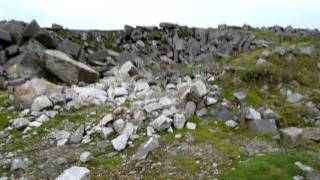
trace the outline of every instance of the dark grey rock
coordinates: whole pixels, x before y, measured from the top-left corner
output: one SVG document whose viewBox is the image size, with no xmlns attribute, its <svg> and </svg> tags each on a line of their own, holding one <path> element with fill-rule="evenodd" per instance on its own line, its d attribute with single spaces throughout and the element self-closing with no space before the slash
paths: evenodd
<svg viewBox="0 0 320 180">
<path fill-rule="evenodd" d="M 23 53 L 15 57 L 10 59 L 4 66 L 5 70 L 9 76 L 12 76 L 17 75 L 22 78 L 44 77 L 45 77 L 45 72 L 41 67 L 43 63 L 42 62 L 39 56 L 33 52 L 29 51 L 24 53 Z"/>
<path fill-rule="evenodd" d="M 4 47 L 8 46 L 8 45 L 12 44 L 12 40 L 11 36 L 9 32 L 1 28 L 0 29 L 0 45 Z"/>
<path fill-rule="evenodd" d="M 39 33 L 43 32 L 42 31 L 41 27 L 39 25 L 36 20 L 34 20 L 24 28 L 23 32 L 22 36 L 23 34 L 23 38 L 27 39 L 35 36 Z"/>
<path fill-rule="evenodd" d="M 249 130 L 254 131 L 252 132 L 263 133 L 272 133 L 277 132 L 276 120 L 272 119 L 254 119 L 256 120 L 252 120 L 248 121 L 248 126 Z"/>
<path fill-rule="evenodd" d="M 90 83 L 97 81 L 99 77 L 99 73 L 90 67 L 82 63 L 75 61 L 65 54 L 59 51 L 50 50 L 46 50 L 43 57 L 42 57 L 45 62 L 45 66 L 50 72 L 56 76 L 62 81 L 70 84 L 74 84 L 79 82 L 83 82 Z"/>
<path fill-rule="evenodd" d="M 58 48 L 57 49 L 77 59 L 79 56 L 80 51 L 81 49 L 79 45 L 73 42 L 68 39 L 66 39 L 64 40 L 58 44 Z"/>
<path fill-rule="evenodd" d="M 225 107 L 221 107 L 218 112 L 217 115 L 217 119 L 222 122 L 225 122 L 229 120 L 236 120 L 236 116 L 230 111 L 226 108 Z"/>
</svg>

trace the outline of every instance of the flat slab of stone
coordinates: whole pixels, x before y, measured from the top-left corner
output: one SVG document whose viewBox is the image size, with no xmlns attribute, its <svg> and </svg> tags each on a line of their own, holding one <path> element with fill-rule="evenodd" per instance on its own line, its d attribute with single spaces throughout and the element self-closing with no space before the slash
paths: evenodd
<svg viewBox="0 0 320 180">
<path fill-rule="evenodd" d="M 82 63 L 78 62 L 74 60 L 64 53 L 60 51 L 52 50 L 46 50 L 44 53 L 43 57 L 46 68 L 53 74 L 58 77 L 61 81 L 71 84 L 74 84 L 79 82 L 92 83 L 98 80 L 99 78 L 99 73 L 90 67 Z"/>
<path fill-rule="evenodd" d="M 63 173 L 56 178 L 54 179 L 57 180 L 89 180 L 90 178 L 90 170 L 84 167 L 83 167 L 74 166 L 70 168 L 65 170 Z"/>
</svg>

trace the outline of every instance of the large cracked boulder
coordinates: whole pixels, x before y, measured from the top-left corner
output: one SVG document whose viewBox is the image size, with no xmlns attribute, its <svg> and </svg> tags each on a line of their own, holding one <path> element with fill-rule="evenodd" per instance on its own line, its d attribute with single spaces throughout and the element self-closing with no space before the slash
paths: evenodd
<svg viewBox="0 0 320 180">
<path fill-rule="evenodd" d="M 57 95 L 61 95 L 61 91 L 59 87 L 54 84 L 42 79 L 35 78 L 33 79 L 28 81 L 24 84 L 20 86 L 15 87 L 15 98 L 17 105 L 18 105 L 25 108 L 30 108 L 35 99 L 39 96 L 44 95 L 50 97 L 48 96 Z"/>
<path fill-rule="evenodd" d="M 17 75 L 20 77 L 27 78 L 38 77 L 42 77 L 45 75 L 45 71 L 40 67 L 42 63 L 39 57 L 36 53 L 31 51 L 27 51 L 15 57 L 10 59 L 4 66 L 5 70 L 9 76 L 12 76 Z"/>
<path fill-rule="evenodd" d="M 74 84 L 79 82 L 92 83 L 99 79 L 99 73 L 90 67 L 82 63 L 76 61 L 71 58 L 67 55 L 62 52 L 54 50 L 46 50 L 44 53 L 43 58 L 45 66 L 49 71 L 60 79 L 60 80 L 69 84 Z"/>
</svg>

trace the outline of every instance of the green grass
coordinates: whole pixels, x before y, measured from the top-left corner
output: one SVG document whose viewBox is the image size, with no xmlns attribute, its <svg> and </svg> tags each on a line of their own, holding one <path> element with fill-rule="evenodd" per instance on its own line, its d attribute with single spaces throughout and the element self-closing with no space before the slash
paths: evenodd
<svg viewBox="0 0 320 180">
<path fill-rule="evenodd" d="M 178 169 L 183 172 L 194 173 L 198 171 L 199 169 L 199 164 L 196 163 L 196 160 L 189 156 L 188 157 L 186 156 L 176 156 L 175 159 L 175 164 Z"/>
<path fill-rule="evenodd" d="M 235 166 L 235 170 L 230 169 L 226 171 L 223 175 L 221 179 L 253 179 L 251 180 L 260 179 L 271 179 L 292 180 L 293 176 L 298 175 L 306 175 L 298 167 L 293 164 L 298 161 L 316 168 L 319 168 L 320 164 L 316 160 L 312 159 L 305 154 L 301 153 L 279 153 L 277 154 L 271 154 L 263 156 L 259 156 L 253 157 Z"/>
</svg>

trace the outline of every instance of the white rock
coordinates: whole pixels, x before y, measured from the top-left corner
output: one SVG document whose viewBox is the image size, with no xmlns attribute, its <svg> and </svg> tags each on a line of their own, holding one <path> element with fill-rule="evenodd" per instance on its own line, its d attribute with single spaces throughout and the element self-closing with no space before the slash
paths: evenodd
<svg viewBox="0 0 320 180">
<path fill-rule="evenodd" d="M 301 101 L 304 97 L 304 96 L 298 93 L 289 93 L 287 96 L 287 98 L 288 102 L 293 103 L 297 103 Z"/>
<path fill-rule="evenodd" d="M 262 119 L 261 118 L 261 114 L 254 109 L 250 107 L 246 107 L 243 112 L 245 117 L 245 119 L 250 120 Z"/>
<path fill-rule="evenodd" d="M 31 109 L 25 109 L 19 113 L 20 118 L 21 117 L 24 117 L 28 115 L 28 113 L 29 115 L 31 111 L 29 110 Z"/>
<path fill-rule="evenodd" d="M 207 90 L 206 86 L 203 81 L 199 80 L 194 83 L 192 88 L 193 92 L 195 92 L 197 96 L 202 97 L 206 95 L 207 94 Z"/>
<path fill-rule="evenodd" d="M 22 129 L 28 126 L 29 122 L 30 123 L 28 119 L 24 118 L 16 118 L 18 119 L 14 119 L 12 125 L 13 128 L 16 129 Z"/>
<path fill-rule="evenodd" d="M 207 97 L 206 100 L 206 105 L 208 105 L 208 106 L 216 104 L 218 101 L 216 98 L 211 97 Z"/>
<path fill-rule="evenodd" d="M 111 113 L 106 115 L 105 115 L 101 121 L 99 122 L 99 126 L 105 126 L 109 123 L 113 121 L 114 119 L 113 115 Z"/>
<path fill-rule="evenodd" d="M 238 123 L 236 121 L 232 120 L 228 120 L 225 122 L 225 126 L 232 129 L 237 127 L 238 125 Z"/>
<path fill-rule="evenodd" d="M 187 129 L 191 130 L 195 130 L 196 128 L 196 124 L 191 122 L 187 122 L 186 127 Z"/>
<path fill-rule="evenodd" d="M 119 134 L 121 134 L 125 126 L 125 121 L 123 119 L 119 119 L 113 122 L 113 127 L 115 131 Z"/>
<path fill-rule="evenodd" d="M 41 126 L 42 124 L 43 123 L 36 121 L 32 121 L 34 122 L 30 122 L 29 125 L 31 127 L 37 128 Z"/>
<path fill-rule="evenodd" d="M 244 100 L 247 96 L 247 93 L 242 91 L 238 92 L 234 92 L 233 95 L 235 97 L 240 101 Z"/>
<path fill-rule="evenodd" d="M 144 106 L 145 111 L 148 113 L 150 113 L 157 110 L 161 109 L 161 105 L 160 104 L 155 102 L 156 103 L 152 103 L 145 105 L 147 106 Z"/>
<path fill-rule="evenodd" d="M 128 94 L 127 88 L 126 90 L 124 87 L 117 87 L 115 88 L 114 89 L 114 97 L 127 96 Z"/>
<path fill-rule="evenodd" d="M 171 122 L 172 124 L 173 120 L 163 115 L 160 115 L 159 117 L 150 123 L 150 126 L 157 130 L 158 131 L 163 131 L 169 128 L 170 126 L 171 128 Z"/>
<path fill-rule="evenodd" d="M 72 97 L 70 97 L 74 100 L 75 99 L 81 100 L 83 104 L 90 105 L 92 104 L 97 105 L 102 105 L 106 102 L 107 98 L 107 93 L 103 90 L 91 87 L 79 87 L 75 86 L 71 88 Z"/>
<path fill-rule="evenodd" d="M 99 134 L 100 132 L 100 135 L 103 139 L 107 139 L 114 131 L 112 128 L 108 127 L 100 127 Z"/>
<path fill-rule="evenodd" d="M 35 99 L 31 106 L 31 110 L 34 111 L 40 111 L 42 110 L 53 106 L 52 102 L 51 102 L 47 96 L 41 95 L 43 96 L 39 96 L 36 98 Z"/>
<path fill-rule="evenodd" d="M 42 114 L 41 116 L 36 119 L 37 122 L 44 123 L 49 121 L 49 119 L 46 115 Z"/>
<path fill-rule="evenodd" d="M 89 180 L 90 178 L 90 172 L 88 168 L 82 167 L 74 166 L 70 168 L 65 170 L 63 173 L 56 178 L 54 179 L 57 180 Z"/>
<path fill-rule="evenodd" d="M 148 126 L 147 129 L 147 136 L 151 137 L 151 135 L 152 137 L 155 132 L 155 130 L 150 126 Z"/>
<path fill-rule="evenodd" d="M 186 120 L 185 115 L 183 114 L 175 114 L 173 122 L 175 128 L 178 129 L 182 129 L 184 127 Z"/>
<path fill-rule="evenodd" d="M 83 152 L 80 156 L 80 162 L 84 163 L 90 161 L 93 157 L 91 153 L 89 152 Z"/>
<path fill-rule="evenodd" d="M 121 135 L 120 135 L 111 141 L 111 142 L 113 146 L 116 151 L 120 151 L 124 150 L 127 144 L 129 137 L 127 135 L 123 134 Z"/>
<path fill-rule="evenodd" d="M 161 98 L 160 97 L 159 103 L 162 108 L 168 108 L 174 105 L 175 105 L 176 102 L 174 98 L 170 98 L 166 96 Z"/>
<path fill-rule="evenodd" d="M 126 122 L 125 128 L 123 130 L 121 134 L 123 134 L 129 137 L 130 137 L 135 133 L 135 129 L 136 129 L 134 125 L 130 122 L 128 122 L 127 124 Z"/>
<path fill-rule="evenodd" d="M 25 170 L 31 165 L 31 161 L 27 158 L 23 158 L 25 159 L 14 159 L 11 163 L 10 169 L 11 171 L 18 170 L 20 169 Z"/>
</svg>

